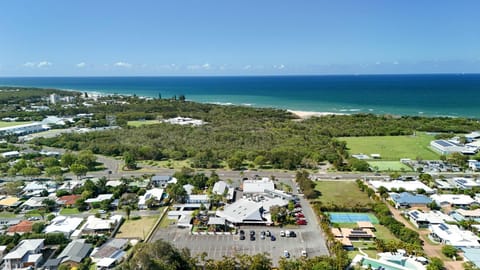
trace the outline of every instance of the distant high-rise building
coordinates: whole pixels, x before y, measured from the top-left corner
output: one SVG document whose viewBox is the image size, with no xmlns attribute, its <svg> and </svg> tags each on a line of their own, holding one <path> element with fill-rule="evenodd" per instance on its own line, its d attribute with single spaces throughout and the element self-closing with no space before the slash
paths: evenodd
<svg viewBox="0 0 480 270">
<path fill-rule="evenodd" d="M 57 94 L 53 93 L 54 94 L 50 94 L 50 103 L 52 104 L 56 104 L 60 99 L 60 98 Z"/>
</svg>

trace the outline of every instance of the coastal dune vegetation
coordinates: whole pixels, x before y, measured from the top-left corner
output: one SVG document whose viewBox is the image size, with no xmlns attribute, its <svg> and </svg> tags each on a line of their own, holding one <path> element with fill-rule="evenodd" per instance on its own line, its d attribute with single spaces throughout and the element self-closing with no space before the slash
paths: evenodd
<svg viewBox="0 0 480 270">
<path fill-rule="evenodd" d="M 439 118 L 362 114 L 313 117 L 299 122 L 297 116 L 285 110 L 269 108 L 257 108 L 242 106 L 227 106 L 186 101 L 185 97 L 168 99 L 152 98 L 147 99 L 134 96 L 102 96 L 87 107 L 82 99 L 77 97 L 75 106 L 50 105 L 50 111 L 28 112 L 12 109 L 0 113 L 0 117 L 19 117 L 23 120 L 30 121 L 49 115 L 67 116 L 83 113 L 93 113 L 92 119 L 83 119 L 77 122 L 77 127 L 96 127 L 108 125 L 107 118 L 113 116 L 120 129 L 97 132 L 64 134 L 54 138 L 39 138 L 33 141 L 36 145 L 44 145 L 75 150 L 90 150 L 94 153 L 115 156 L 124 156 L 126 152 L 136 160 L 188 160 L 191 166 L 197 168 L 217 168 L 227 166 L 232 169 L 261 168 L 287 169 L 291 170 L 300 168 L 315 169 L 319 162 L 328 162 L 339 170 L 363 171 L 369 169 L 368 163 L 351 159 L 344 137 L 375 136 L 390 136 L 411 135 L 419 131 L 454 133 L 464 133 L 480 129 L 480 123 L 474 119 L 456 118 Z M 179 116 L 199 119 L 208 123 L 201 126 L 185 126 L 159 122 L 151 125 L 129 126 L 128 121 L 159 120 L 171 118 Z M 6 99 L 7 104 L 14 101 Z"/>
</svg>

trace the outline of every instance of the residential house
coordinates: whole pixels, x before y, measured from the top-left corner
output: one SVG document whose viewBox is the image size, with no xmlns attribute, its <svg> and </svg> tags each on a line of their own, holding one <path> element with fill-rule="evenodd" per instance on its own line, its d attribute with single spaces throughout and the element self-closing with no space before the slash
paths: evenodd
<svg viewBox="0 0 480 270">
<path fill-rule="evenodd" d="M 472 221 L 480 222 L 480 209 L 471 210 L 459 209 L 455 209 L 457 210 L 452 211 L 451 215 L 454 219 L 458 221 L 467 220 L 474 220 Z"/>
<path fill-rule="evenodd" d="M 225 198 L 229 201 L 233 200 L 234 196 L 234 192 L 235 192 L 234 188 L 229 186 L 225 181 L 219 181 L 215 183 L 212 189 L 212 193 L 215 194 L 225 196 Z"/>
<path fill-rule="evenodd" d="M 394 203 L 396 208 L 400 208 L 421 207 L 425 207 L 432 202 L 432 199 L 424 195 L 420 194 L 414 194 L 407 192 L 403 192 L 401 193 L 391 193 L 389 194 L 391 199 Z"/>
<path fill-rule="evenodd" d="M 468 160 L 468 166 L 471 170 L 475 171 L 479 171 L 480 169 L 480 161 L 474 160 Z"/>
<path fill-rule="evenodd" d="M 43 205 L 43 201 L 50 198 L 46 197 L 32 197 L 23 203 L 21 208 L 25 210 L 29 210 L 41 208 Z"/>
<path fill-rule="evenodd" d="M 58 216 L 51 220 L 51 221 L 49 225 L 45 228 L 44 232 L 47 233 L 62 233 L 68 238 L 83 221 L 83 218 L 75 217 Z"/>
<path fill-rule="evenodd" d="M 62 196 L 57 199 L 57 204 L 62 205 L 65 207 L 70 207 L 74 206 L 77 200 L 81 198 L 81 195 L 64 195 L 66 196 Z"/>
<path fill-rule="evenodd" d="M 183 185 L 183 187 L 184 189 L 188 195 L 191 195 L 193 191 L 196 188 L 192 185 L 190 184 L 187 184 Z"/>
<path fill-rule="evenodd" d="M 77 239 L 79 240 L 74 240 L 68 244 L 65 248 L 57 257 L 57 258 L 61 258 L 61 264 L 66 264 L 70 266 L 71 267 L 75 267 L 79 265 L 82 261 L 85 257 L 86 258 L 92 249 L 92 245 L 90 244 L 85 243 L 85 239 Z"/>
<path fill-rule="evenodd" d="M 27 239 L 21 241 L 15 248 L 3 257 L 4 263 L 4 269 L 7 270 L 20 269 L 32 266 L 35 270 L 41 261 L 43 256 L 41 252 L 44 246 L 44 239 Z"/>
<path fill-rule="evenodd" d="M 111 200 L 113 198 L 113 194 L 99 194 L 98 196 L 94 198 L 90 198 L 84 201 L 88 204 L 99 203 L 101 203 L 102 201 Z"/>
<path fill-rule="evenodd" d="M 48 181 L 46 182 L 29 182 L 23 189 L 23 195 L 26 196 L 38 196 L 44 191 L 48 191 L 46 192 L 51 193 L 56 192 L 56 184 L 53 182 Z"/>
<path fill-rule="evenodd" d="M 147 190 L 145 194 L 141 196 L 139 196 L 138 208 L 141 210 L 147 209 L 148 207 L 147 203 L 150 199 L 154 199 L 154 204 L 159 205 L 163 198 L 164 194 L 164 189 L 156 188 L 152 188 L 154 189 Z"/>
<path fill-rule="evenodd" d="M 433 194 L 434 190 L 417 180 L 410 181 L 396 180 L 391 181 L 377 180 L 370 180 L 369 182 L 372 187 L 376 190 L 383 186 L 384 187 L 389 191 L 393 189 L 397 190 L 402 189 L 409 192 L 417 192 L 417 190 L 423 190 L 428 194 Z"/>
<path fill-rule="evenodd" d="M 120 215 L 114 215 L 108 219 L 105 219 L 97 218 L 94 216 L 89 216 L 86 221 L 79 230 L 81 234 L 85 234 L 89 235 L 94 234 L 107 234 L 111 233 L 118 224 L 122 221 L 123 217 Z"/>
<path fill-rule="evenodd" d="M 452 225 L 444 223 L 440 224 L 433 224 L 429 226 L 430 232 L 429 237 L 433 240 L 447 245 L 451 245 L 457 248 L 480 248 L 480 238 L 470 231 L 462 230 L 456 225 Z"/>
<path fill-rule="evenodd" d="M 438 206 L 444 206 L 449 205 L 453 207 L 466 208 L 468 208 L 471 204 L 475 203 L 475 200 L 470 197 L 470 196 L 462 194 L 435 194 L 430 196 L 430 198 L 436 202 Z"/>
<path fill-rule="evenodd" d="M 92 261 L 96 263 L 98 269 L 109 269 L 118 264 L 122 260 L 125 255 L 125 250 L 128 245 L 129 241 L 127 239 L 113 238 L 109 240 L 99 248 L 95 248 L 91 255 Z"/>
<path fill-rule="evenodd" d="M 16 225 L 10 226 L 7 230 L 7 234 L 12 235 L 16 234 L 14 233 L 22 234 L 32 232 L 33 222 L 26 220 L 22 220 L 21 222 Z"/>
<path fill-rule="evenodd" d="M 15 208 L 22 204 L 21 200 L 20 202 L 19 199 L 19 198 L 12 196 L 7 196 L 9 197 L 4 197 L 4 198 L 0 200 L 0 207 L 5 208 Z"/>
<path fill-rule="evenodd" d="M 427 228 L 432 224 L 434 225 L 449 222 L 454 222 L 455 220 L 451 217 L 442 213 L 441 211 L 435 211 L 437 210 L 427 212 L 423 212 L 418 210 L 413 210 L 406 212 L 405 215 L 417 228 Z"/>
<path fill-rule="evenodd" d="M 151 178 L 151 184 L 156 187 L 165 188 L 166 188 L 169 183 L 176 183 L 177 179 L 173 178 L 172 176 L 162 175 L 156 175 Z"/>
<path fill-rule="evenodd" d="M 460 189 L 471 189 L 475 187 L 480 187 L 480 183 L 471 178 L 464 178 L 456 177 L 458 178 L 453 178 L 453 182 L 456 187 Z"/>
</svg>

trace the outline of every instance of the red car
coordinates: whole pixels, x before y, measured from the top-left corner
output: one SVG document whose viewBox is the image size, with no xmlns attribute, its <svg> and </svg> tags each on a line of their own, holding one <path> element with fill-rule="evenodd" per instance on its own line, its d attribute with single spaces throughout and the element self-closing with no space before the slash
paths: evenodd
<svg viewBox="0 0 480 270">
<path fill-rule="evenodd" d="M 300 219 L 296 221 L 296 224 L 299 225 L 307 225 L 307 221 L 304 219 Z"/>
<path fill-rule="evenodd" d="M 303 213 L 296 213 L 295 217 L 296 216 L 298 218 L 304 218 L 305 217 Z"/>
</svg>

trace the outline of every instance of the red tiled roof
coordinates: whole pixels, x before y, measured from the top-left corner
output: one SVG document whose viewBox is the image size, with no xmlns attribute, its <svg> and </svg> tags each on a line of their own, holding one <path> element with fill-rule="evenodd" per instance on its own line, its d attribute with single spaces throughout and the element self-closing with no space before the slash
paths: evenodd
<svg viewBox="0 0 480 270">
<path fill-rule="evenodd" d="M 64 203 L 62 204 L 68 205 L 72 205 L 82 196 L 78 195 L 66 195 L 59 198 L 58 197 L 58 201 L 60 201 Z"/>
<path fill-rule="evenodd" d="M 9 227 L 8 230 L 9 233 L 24 233 L 31 232 L 32 230 L 32 228 L 33 222 L 27 221 L 28 220 L 24 220 L 19 223 L 19 224 Z"/>
</svg>

